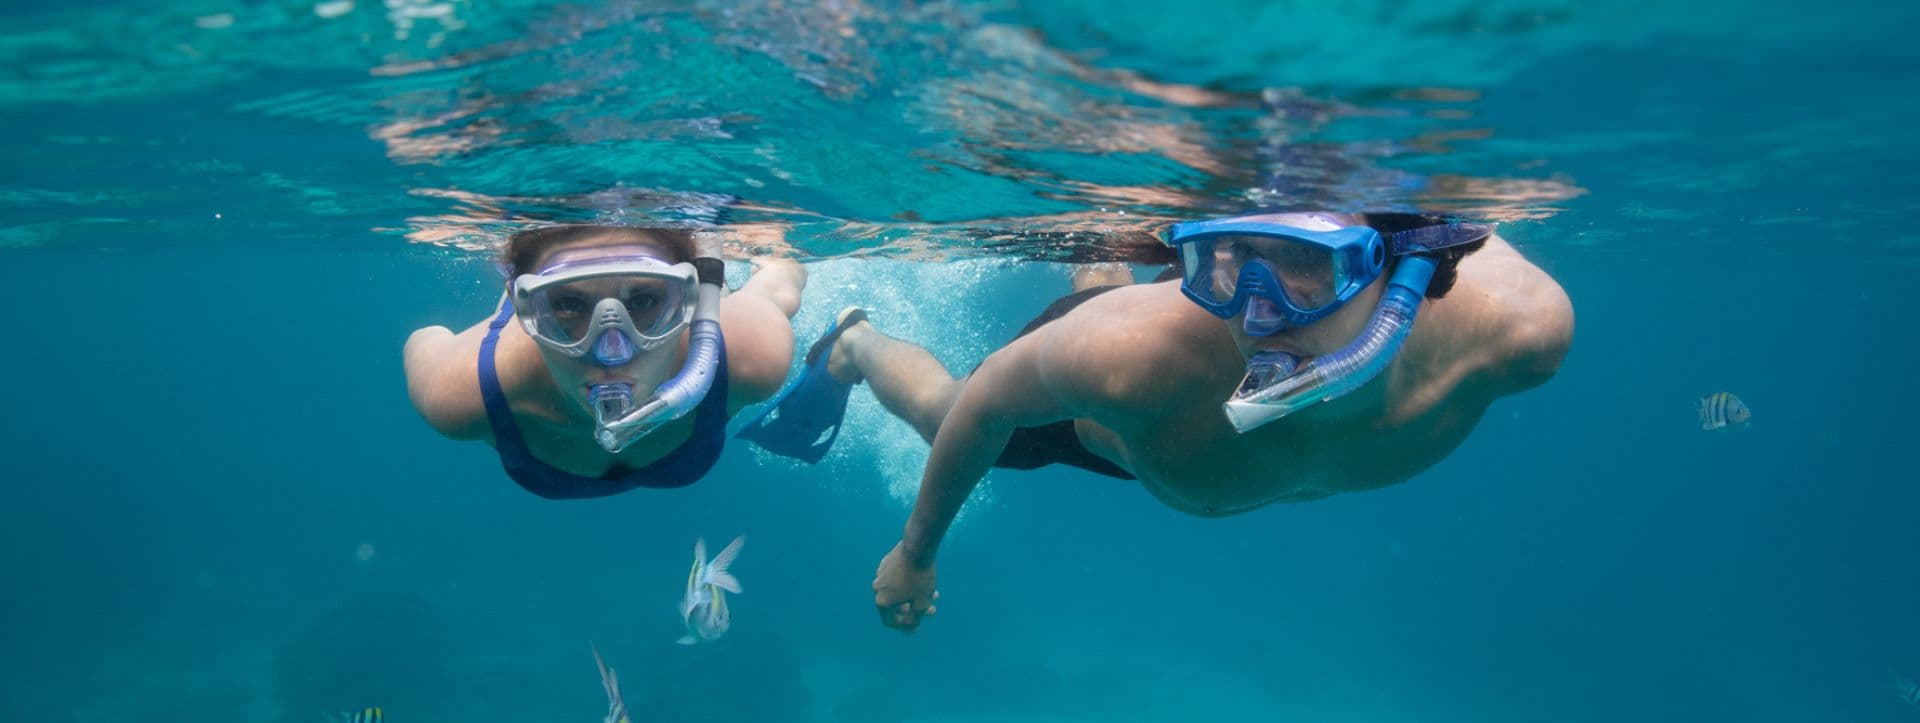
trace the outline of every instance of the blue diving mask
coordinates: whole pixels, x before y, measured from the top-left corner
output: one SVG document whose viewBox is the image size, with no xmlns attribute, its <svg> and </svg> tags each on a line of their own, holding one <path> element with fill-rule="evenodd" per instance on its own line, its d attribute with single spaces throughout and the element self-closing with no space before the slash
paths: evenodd
<svg viewBox="0 0 1920 723">
<path fill-rule="evenodd" d="M 1184 268 L 1182 292 L 1217 318 L 1229 319 L 1244 313 L 1242 325 L 1250 336 L 1267 336 L 1317 321 L 1335 312 L 1381 276 L 1389 256 L 1402 257 L 1367 326 L 1353 342 L 1336 352 L 1304 361 L 1284 352 L 1264 351 L 1249 361 L 1247 375 L 1224 407 L 1230 422 L 1243 433 L 1306 407 L 1344 395 L 1365 384 L 1386 369 L 1407 336 L 1437 264 L 1430 252 L 1483 240 L 1492 234 L 1492 225 L 1452 222 L 1399 231 L 1387 236 L 1364 226 L 1346 226 L 1329 214 L 1286 214 L 1254 215 L 1178 224 L 1171 229 L 1168 242 L 1180 251 Z"/>
<path fill-rule="evenodd" d="M 1363 226 L 1345 226 L 1331 216 L 1319 214 L 1265 214 L 1177 224 L 1170 230 L 1169 243 L 1180 252 L 1183 265 L 1182 292 L 1202 308 L 1224 320 L 1246 313 L 1245 325 L 1249 335 L 1266 336 L 1290 328 L 1311 324 L 1333 313 L 1379 277 L 1386 264 L 1387 244 L 1376 230 Z"/>
</svg>

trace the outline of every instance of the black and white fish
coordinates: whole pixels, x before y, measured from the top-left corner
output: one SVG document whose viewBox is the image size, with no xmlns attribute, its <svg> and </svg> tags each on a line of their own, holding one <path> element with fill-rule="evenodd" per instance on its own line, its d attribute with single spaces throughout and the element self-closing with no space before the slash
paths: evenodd
<svg viewBox="0 0 1920 723">
<path fill-rule="evenodd" d="M 744 541 L 744 536 L 736 538 L 709 561 L 706 557 L 704 538 L 698 539 L 694 549 L 694 559 L 683 598 L 678 605 L 687 633 L 676 642 L 686 645 L 716 640 L 727 632 L 731 623 L 731 616 L 726 600 L 726 593 L 740 594 L 742 590 L 738 580 L 727 570 L 739 553 Z"/>
<path fill-rule="evenodd" d="M 1698 415 L 1702 430 L 1707 431 L 1740 428 L 1750 423 L 1752 414 L 1750 410 L 1741 399 L 1729 392 L 1721 391 L 1709 395 L 1699 400 Z"/>
<path fill-rule="evenodd" d="M 384 717 L 382 709 L 378 707 L 368 707 L 356 712 L 343 712 L 327 717 L 333 723 L 383 723 Z"/>
</svg>

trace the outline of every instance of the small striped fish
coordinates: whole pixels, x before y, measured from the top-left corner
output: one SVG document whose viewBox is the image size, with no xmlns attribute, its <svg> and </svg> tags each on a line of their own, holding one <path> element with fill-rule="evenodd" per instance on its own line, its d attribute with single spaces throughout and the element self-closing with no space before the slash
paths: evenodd
<svg viewBox="0 0 1920 723">
<path fill-rule="evenodd" d="M 740 594 L 742 590 L 739 582 L 729 571 L 730 566 L 737 557 L 744 542 L 744 536 L 736 538 L 710 560 L 706 559 L 706 546 L 703 538 L 697 539 L 686 589 L 679 607 L 687 633 L 676 642 L 687 645 L 716 640 L 730 630 L 731 616 L 726 599 L 727 593 Z"/>
<path fill-rule="evenodd" d="M 1736 396 L 1729 392 L 1721 391 L 1702 398 L 1699 403 L 1698 414 L 1702 430 L 1709 431 L 1742 427 L 1751 421 L 1751 413 L 1748 407 Z"/>
<path fill-rule="evenodd" d="M 343 712 L 337 714 L 329 719 L 337 723 L 381 723 L 385 720 L 382 709 L 378 707 L 368 707 L 356 712 Z"/>
<path fill-rule="evenodd" d="M 616 672 L 606 665 L 598 652 L 597 647 L 591 646 L 603 685 L 609 700 L 609 709 L 605 719 L 605 723 L 630 723 L 626 707 L 619 689 Z"/>
</svg>

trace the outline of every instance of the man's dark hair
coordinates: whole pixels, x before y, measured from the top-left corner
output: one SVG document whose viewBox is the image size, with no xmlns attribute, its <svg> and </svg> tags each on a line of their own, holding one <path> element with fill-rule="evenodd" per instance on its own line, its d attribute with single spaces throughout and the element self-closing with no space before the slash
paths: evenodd
<svg viewBox="0 0 1920 723">
<path fill-rule="evenodd" d="M 1460 260 L 1484 247 L 1487 243 L 1485 238 L 1473 242 L 1438 250 L 1429 254 L 1436 262 L 1436 268 L 1425 295 L 1427 299 L 1442 299 L 1452 288 L 1457 280 L 1457 266 Z M 1403 213 L 1369 213 L 1361 215 L 1366 225 L 1387 236 L 1399 231 L 1447 223 L 1449 219 L 1430 215 Z M 1390 256 L 1383 276 L 1390 276 L 1399 258 Z"/>
<path fill-rule="evenodd" d="M 531 273 L 539 259 L 556 246 L 588 238 L 604 237 L 609 239 L 630 241 L 662 247 L 674 257 L 664 260 L 675 263 L 692 260 L 698 247 L 691 232 L 685 229 L 663 226 L 621 226 L 586 224 L 543 226 L 519 231 L 510 237 L 502 253 L 501 262 L 509 279 L 524 273 Z"/>
</svg>

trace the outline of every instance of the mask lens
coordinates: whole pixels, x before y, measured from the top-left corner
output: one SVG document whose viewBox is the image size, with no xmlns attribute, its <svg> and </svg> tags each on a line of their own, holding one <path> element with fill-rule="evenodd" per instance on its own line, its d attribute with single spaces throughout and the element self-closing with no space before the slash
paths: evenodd
<svg viewBox="0 0 1920 723">
<path fill-rule="evenodd" d="M 636 329 L 648 337 L 660 337 L 679 325 L 683 309 L 682 285 L 671 280 L 659 278 L 631 278 L 620 298 Z"/>
<path fill-rule="evenodd" d="M 1210 263 L 1212 271 L 1209 286 L 1210 292 L 1214 300 L 1223 303 L 1233 298 L 1237 291 L 1239 276 L 1246 257 L 1235 249 L 1237 245 L 1229 238 L 1216 239 L 1212 245 Z"/>
<path fill-rule="evenodd" d="M 1314 311 L 1334 303 L 1338 296 L 1338 275 L 1333 251 L 1325 247 L 1277 236 L 1253 235 L 1228 235 L 1214 239 L 1214 293 L 1220 298 L 1231 298 L 1243 267 L 1253 259 L 1264 260 L 1272 268 L 1283 292 L 1294 306 L 1304 311 Z"/>
<path fill-rule="evenodd" d="M 541 335 L 561 344 L 573 344 L 584 338 L 593 324 L 595 308 L 603 299 L 615 299 L 621 304 L 637 331 L 645 337 L 656 338 L 671 332 L 684 320 L 684 284 L 669 278 L 627 275 L 584 279 L 546 288 L 533 295 L 533 315 Z"/>
<path fill-rule="evenodd" d="M 1330 249 L 1314 245 L 1290 244 L 1275 252 L 1269 252 L 1268 259 L 1279 272 L 1280 280 L 1289 298 L 1303 310 L 1317 310 L 1333 304 L 1337 299 L 1335 257 Z"/>
<path fill-rule="evenodd" d="M 1183 284 L 1188 291 L 1212 303 L 1225 304 L 1232 300 L 1237 284 L 1238 266 L 1230 261 L 1229 246 L 1216 237 L 1197 240 L 1181 246 L 1182 259 L 1184 275 Z"/>
<path fill-rule="evenodd" d="M 533 296 L 534 308 L 530 310 L 539 334 L 553 341 L 564 344 L 572 344 L 583 338 L 591 320 L 593 308 L 598 299 L 574 289 L 560 287 L 539 292 Z"/>
<path fill-rule="evenodd" d="M 1180 245 L 1180 249 L 1183 271 L 1183 286 L 1195 293 L 1211 298 L 1210 278 L 1211 270 L 1211 248 L 1204 240 Z"/>
</svg>

